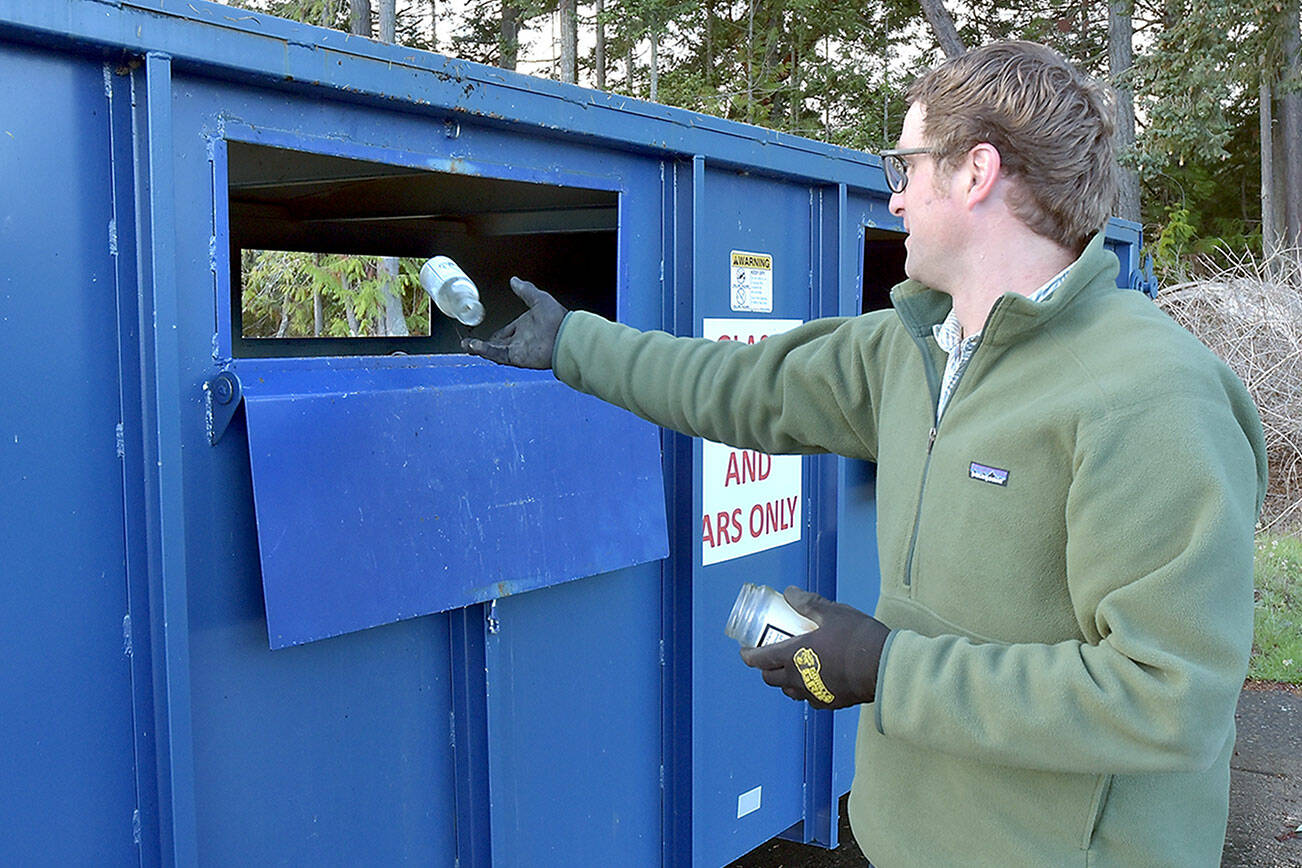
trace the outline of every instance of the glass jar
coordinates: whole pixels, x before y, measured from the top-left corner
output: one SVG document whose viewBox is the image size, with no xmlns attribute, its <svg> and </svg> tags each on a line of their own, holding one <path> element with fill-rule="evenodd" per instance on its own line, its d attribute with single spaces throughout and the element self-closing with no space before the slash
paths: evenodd
<svg viewBox="0 0 1302 868">
<path fill-rule="evenodd" d="M 745 648 L 759 647 L 780 642 L 811 631 L 819 627 L 816 623 L 795 611 L 777 591 L 768 586 L 745 583 L 741 588 L 725 627 L 725 634 Z"/>
</svg>

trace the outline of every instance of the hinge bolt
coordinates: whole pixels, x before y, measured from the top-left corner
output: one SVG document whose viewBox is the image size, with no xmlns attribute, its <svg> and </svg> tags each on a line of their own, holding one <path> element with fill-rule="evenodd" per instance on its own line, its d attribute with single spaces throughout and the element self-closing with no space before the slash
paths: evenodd
<svg viewBox="0 0 1302 868">
<path fill-rule="evenodd" d="M 229 374 L 224 372 L 213 379 L 212 386 L 212 391 L 214 399 L 219 403 L 224 405 L 230 403 L 234 395 L 234 387 Z"/>
</svg>

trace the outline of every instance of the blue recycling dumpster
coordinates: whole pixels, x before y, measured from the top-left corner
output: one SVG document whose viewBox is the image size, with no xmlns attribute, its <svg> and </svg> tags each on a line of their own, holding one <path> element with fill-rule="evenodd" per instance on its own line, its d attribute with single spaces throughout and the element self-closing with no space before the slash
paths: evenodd
<svg viewBox="0 0 1302 868">
<path fill-rule="evenodd" d="M 902 269 L 902 238 L 875 158 L 811 141 L 192 0 L 0 0 L 0 367 L 10 392 L 0 408 L 0 534 L 4 720 L 1 859 L 6 864 L 722 865 L 777 834 L 834 846 L 838 797 L 849 790 L 856 711 L 816 712 L 790 702 L 744 668 L 721 628 L 742 582 L 798 583 L 871 611 L 877 595 L 873 466 L 832 457 L 761 456 L 661 431 L 535 373 L 504 370 L 458 353 L 452 321 L 434 323 L 428 336 L 397 338 L 275 338 L 247 334 L 239 305 L 245 250 L 455 258 L 482 286 L 492 328 L 513 316 L 506 277 L 521 273 L 581 307 L 648 329 L 751 342 L 811 318 L 879 308 Z M 1114 221 L 1110 233 L 1126 285 L 1141 286 L 1138 226 Z"/>
</svg>

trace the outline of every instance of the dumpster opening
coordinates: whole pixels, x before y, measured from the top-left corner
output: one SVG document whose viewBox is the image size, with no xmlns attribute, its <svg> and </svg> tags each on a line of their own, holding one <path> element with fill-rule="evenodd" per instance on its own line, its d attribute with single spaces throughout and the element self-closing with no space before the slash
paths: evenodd
<svg viewBox="0 0 1302 868">
<path fill-rule="evenodd" d="M 865 227 L 861 295 L 861 312 L 865 313 L 891 307 L 890 292 L 892 287 L 906 278 L 904 267 L 906 255 L 904 240 L 907 234 Z"/>
<path fill-rule="evenodd" d="M 504 179 L 227 141 L 231 281 L 230 316 L 233 357 L 459 353 L 463 335 L 488 336 L 525 310 L 509 288 L 509 278 L 516 274 L 549 291 L 569 308 L 589 310 L 612 319 L 616 316 L 618 192 Z M 449 256 L 475 281 L 487 313 L 483 322 L 471 331 L 433 309 L 417 278 L 422 262 L 438 254 Z M 397 307 L 386 315 L 382 286 L 401 303 L 402 324 L 396 323 Z"/>
</svg>

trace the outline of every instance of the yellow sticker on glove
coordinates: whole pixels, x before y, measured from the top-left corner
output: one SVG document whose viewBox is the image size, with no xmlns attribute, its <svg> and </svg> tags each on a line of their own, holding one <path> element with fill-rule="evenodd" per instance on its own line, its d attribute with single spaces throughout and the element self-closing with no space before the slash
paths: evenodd
<svg viewBox="0 0 1302 868">
<path fill-rule="evenodd" d="M 821 664 L 817 655 L 811 648 L 800 648 L 793 654 L 793 662 L 798 670 L 807 689 L 814 698 L 824 703 L 830 704 L 834 699 L 833 694 L 828 690 L 823 681 L 820 674 Z"/>
</svg>

